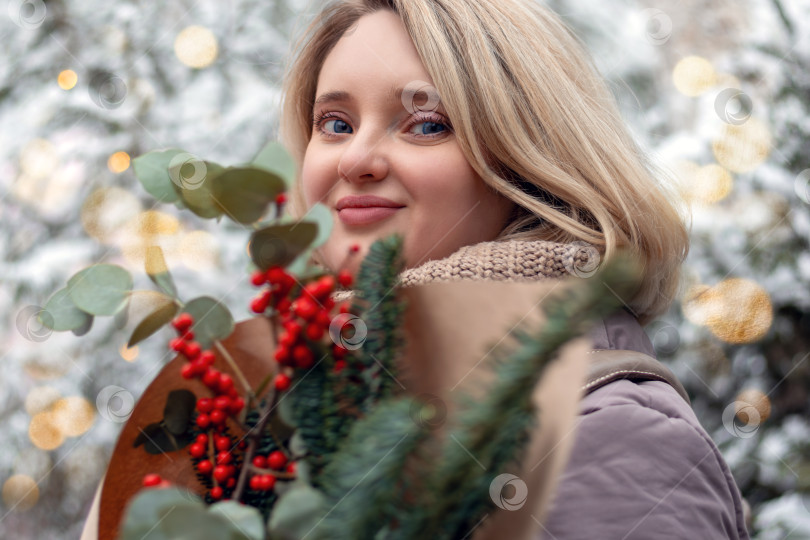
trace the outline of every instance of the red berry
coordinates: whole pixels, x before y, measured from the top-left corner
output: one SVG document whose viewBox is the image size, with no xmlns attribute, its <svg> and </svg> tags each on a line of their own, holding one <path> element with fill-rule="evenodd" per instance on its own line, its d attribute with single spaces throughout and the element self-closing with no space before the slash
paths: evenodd
<svg viewBox="0 0 810 540">
<path fill-rule="evenodd" d="M 201 433 L 199 434 L 198 434 L 195 440 L 195 442 L 200 443 L 206 445 L 208 444 L 208 435 L 205 433 Z"/>
<path fill-rule="evenodd" d="M 212 411 L 214 407 L 214 401 L 210 398 L 199 398 L 197 401 L 197 410 L 202 413 L 208 413 Z"/>
<path fill-rule="evenodd" d="M 267 281 L 266 273 L 260 270 L 255 270 L 251 275 L 251 283 L 255 286 L 260 286 L 266 283 Z"/>
<path fill-rule="evenodd" d="M 314 341 L 318 341 L 323 337 L 324 333 L 324 327 L 318 324 L 312 324 L 307 327 L 305 334 L 308 340 Z"/>
<path fill-rule="evenodd" d="M 345 302 L 341 304 L 339 310 L 340 313 L 349 313 L 350 309 L 349 303 L 347 302 Z"/>
<path fill-rule="evenodd" d="M 249 485 L 251 490 L 257 491 L 261 491 L 261 479 L 260 481 L 261 476 L 259 475 L 255 475 L 250 478 Z"/>
<path fill-rule="evenodd" d="M 231 400 L 228 396 L 220 395 L 214 399 L 214 408 L 222 410 L 227 410 L 231 404 Z"/>
<path fill-rule="evenodd" d="M 258 314 L 262 314 L 267 310 L 269 303 L 264 296 L 260 296 L 255 298 L 251 301 L 250 306 L 251 311 Z"/>
<path fill-rule="evenodd" d="M 225 451 L 230 450 L 232 444 L 230 438 L 226 436 L 217 436 L 215 439 L 215 448 L 219 451 Z"/>
<path fill-rule="evenodd" d="M 172 322 L 172 326 L 181 334 L 189 329 L 193 324 L 194 320 L 190 314 L 186 313 L 180 313 Z"/>
<path fill-rule="evenodd" d="M 169 342 L 169 346 L 171 350 L 178 352 L 182 352 L 185 347 L 185 342 L 182 338 L 174 338 Z"/>
<path fill-rule="evenodd" d="M 219 378 L 218 385 L 218 389 L 220 393 L 228 393 L 230 389 L 234 387 L 234 382 L 232 377 L 227 374 L 221 373 Z"/>
<path fill-rule="evenodd" d="M 190 379 L 194 378 L 196 374 L 194 368 L 191 364 L 184 364 L 181 368 L 181 376 L 185 379 Z"/>
<path fill-rule="evenodd" d="M 189 452 L 191 456 L 195 458 L 199 458 L 203 457 L 206 453 L 206 448 L 204 444 L 198 443 L 193 443 L 189 448 Z"/>
<path fill-rule="evenodd" d="M 336 280 L 334 276 L 328 274 L 318 279 L 318 284 L 322 291 L 323 296 L 326 296 L 333 291 L 336 285 Z"/>
<path fill-rule="evenodd" d="M 273 489 L 276 479 L 273 475 L 265 474 L 260 476 L 260 490 L 264 491 L 268 491 Z"/>
<path fill-rule="evenodd" d="M 183 350 L 184 355 L 190 360 L 193 360 L 199 357 L 201 353 L 201 348 L 198 342 L 190 341 L 188 343 L 187 341 Z"/>
<path fill-rule="evenodd" d="M 283 192 L 279 194 L 276 197 L 275 201 L 277 205 L 282 205 L 286 202 L 287 198 L 285 193 Z"/>
<path fill-rule="evenodd" d="M 317 315 L 318 307 L 313 300 L 305 296 L 296 300 L 294 310 L 295 314 L 301 318 L 308 321 Z"/>
<path fill-rule="evenodd" d="M 266 468 L 267 466 L 267 461 L 266 457 L 258 455 L 253 458 L 252 463 L 255 467 L 260 468 Z"/>
<path fill-rule="evenodd" d="M 285 471 L 291 474 L 295 474 L 296 464 L 296 462 L 294 461 L 288 464 Z"/>
<path fill-rule="evenodd" d="M 143 478 L 142 483 L 144 487 L 150 487 L 159 485 L 162 481 L 162 478 L 157 474 L 152 473 L 146 474 Z"/>
<path fill-rule="evenodd" d="M 286 465 L 287 459 L 285 455 L 280 451 L 274 451 L 269 454 L 267 460 L 268 466 L 273 469 L 280 469 Z"/>
<path fill-rule="evenodd" d="M 282 314 L 287 314 L 290 310 L 292 305 L 291 300 L 287 298 L 284 298 L 277 303 L 276 309 Z"/>
<path fill-rule="evenodd" d="M 210 368 L 203 376 L 202 381 L 207 387 L 213 389 L 218 385 L 220 372 L 214 369 Z"/>
<path fill-rule="evenodd" d="M 210 494 L 212 498 L 212 499 L 217 500 L 221 499 L 223 495 L 223 490 L 220 486 L 216 486 L 211 489 Z"/>
<path fill-rule="evenodd" d="M 274 357 L 277 362 L 284 364 L 289 360 L 290 356 L 290 352 L 289 348 L 283 345 L 280 345 L 274 354 Z"/>
<path fill-rule="evenodd" d="M 346 361 L 342 359 L 339 359 L 335 361 L 334 368 L 334 372 L 338 373 L 342 371 L 345 367 L 346 365 Z"/>
<path fill-rule="evenodd" d="M 207 367 L 211 366 L 215 360 L 215 355 L 213 351 L 207 350 L 203 350 L 199 358 L 202 363 Z"/>
<path fill-rule="evenodd" d="M 216 481 L 220 483 L 225 482 L 230 476 L 228 467 L 225 465 L 216 465 L 213 470 L 213 475 Z"/>
<path fill-rule="evenodd" d="M 217 454 L 217 465 L 226 465 L 232 462 L 233 457 L 230 451 L 223 451 Z"/>
<path fill-rule="evenodd" d="M 297 345 L 293 350 L 293 357 L 298 368 L 305 369 L 311 368 L 314 362 L 314 357 L 312 351 L 305 345 Z"/>
<path fill-rule="evenodd" d="M 213 467 L 213 463 L 209 460 L 201 460 L 197 465 L 198 470 L 201 474 L 208 475 L 212 473 Z"/>
<path fill-rule="evenodd" d="M 317 314 L 314 323 L 324 328 L 329 328 L 331 321 L 331 316 L 328 310 L 322 308 Z"/>
<path fill-rule="evenodd" d="M 353 277 L 348 270 L 341 270 L 338 274 L 337 280 L 342 286 L 346 287 L 350 287 L 353 282 Z"/>
<path fill-rule="evenodd" d="M 188 330 L 181 335 L 181 338 L 186 341 L 190 341 L 194 339 L 195 335 L 193 331 L 192 330 Z"/>
<path fill-rule="evenodd" d="M 359 251 L 360 247 L 358 244 L 352 244 L 354 245 L 350 246 L 350 251 L 351 253 L 355 253 Z"/>
<path fill-rule="evenodd" d="M 192 372 L 196 375 L 200 375 L 206 372 L 208 366 L 198 357 L 190 362 L 188 365 L 191 366 Z"/>
<path fill-rule="evenodd" d="M 246 447 L 247 449 L 247 441 L 243 439 L 241 440 L 240 440 L 238 444 L 238 448 L 244 450 Z"/>
<path fill-rule="evenodd" d="M 236 484 L 236 480 L 233 476 L 226 481 L 226 487 L 230 489 L 234 488 Z"/>
<path fill-rule="evenodd" d="M 222 410 L 214 409 L 210 414 L 210 419 L 212 423 L 218 425 L 223 424 L 226 418 L 226 414 Z"/>
<path fill-rule="evenodd" d="M 291 381 L 290 377 L 284 373 L 276 375 L 274 382 L 275 390 L 284 391 L 290 387 Z"/>
<path fill-rule="evenodd" d="M 228 411 L 231 415 L 236 415 L 240 413 L 244 407 L 245 403 L 244 399 L 240 397 L 237 397 L 233 399 L 232 398 Z"/>
<path fill-rule="evenodd" d="M 266 277 L 267 275 L 267 282 L 274 284 L 278 284 L 284 281 L 285 272 L 283 268 L 279 266 L 273 266 L 267 270 Z"/>
<path fill-rule="evenodd" d="M 206 414 L 202 413 L 197 415 L 196 422 L 197 426 L 203 429 L 207 428 L 210 425 L 211 421 L 210 417 Z"/>
</svg>

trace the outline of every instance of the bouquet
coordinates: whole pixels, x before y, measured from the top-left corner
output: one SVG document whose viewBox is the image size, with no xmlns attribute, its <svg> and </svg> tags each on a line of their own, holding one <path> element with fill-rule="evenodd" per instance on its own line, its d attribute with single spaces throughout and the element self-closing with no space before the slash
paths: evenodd
<svg viewBox="0 0 810 540">
<path fill-rule="evenodd" d="M 121 434 L 105 478 L 99 522 L 100 538 L 145 539 L 193 538 L 197 539 L 460 538 L 470 535 L 490 513 L 520 510 L 531 486 L 545 502 L 563 461 L 553 460 L 539 470 L 520 468 L 533 448 L 555 449 L 572 423 L 583 364 L 579 348 L 579 366 L 556 378 L 543 375 L 567 344 L 586 331 L 591 320 L 608 315 L 635 285 L 635 267 L 620 259 L 603 266 L 596 279 L 583 280 L 544 300 L 533 316 L 518 321 L 518 308 L 536 304 L 538 284 L 439 284 L 408 291 L 398 288 L 397 277 L 404 268 L 400 235 L 375 241 L 355 276 L 340 268 L 336 275 L 309 263 L 314 250 L 328 240 L 331 224 L 329 209 L 317 203 L 300 221 L 285 214 L 286 194 L 295 178 L 295 165 L 280 145 L 271 142 L 247 165 L 224 167 L 175 149 L 147 153 L 134 161 L 134 170 L 143 187 L 160 202 L 174 204 L 204 219 L 229 219 L 250 227 L 251 284 L 259 290 L 250 307 L 256 318 L 236 323 L 225 303 L 207 296 L 182 300 L 158 246 L 147 247 L 145 270 L 155 287 L 150 305 L 129 338 L 130 347 L 170 324 L 177 336 L 166 345 L 176 354 L 144 393 Z M 133 297 L 133 277 L 122 267 L 101 263 L 80 271 L 48 301 L 40 320 L 55 330 L 85 333 L 96 316 L 121 316 Z M 471 353 L 486 344 L 489 354 L 477 353 L 475 367 L 485 359 L 491 377 L 475 397 L 466 393 L 456 400 L 426 372 L 437 366 L 469 367 L 456 344 L 465 344 Z M 454 309 L 454 326 L 418 315 Z M 538 393 L 553 396 L 555 386 L 568 392 L 538 410 Z M 491 302 L 495 293 L 500 302 L 477 312 L 464 304 Z M 339 302 L 340 290 L 352 290 L 351 299 Z M 516 493 L 505 499 L 503 489 L 512 485 Z M 515 472 L 534 477 L 527 485 Z M 422 373 L 412 373 L 417 365 L 428 366 Z M 542 516 L 539 502 L 531 509 Z"/>
</svg>

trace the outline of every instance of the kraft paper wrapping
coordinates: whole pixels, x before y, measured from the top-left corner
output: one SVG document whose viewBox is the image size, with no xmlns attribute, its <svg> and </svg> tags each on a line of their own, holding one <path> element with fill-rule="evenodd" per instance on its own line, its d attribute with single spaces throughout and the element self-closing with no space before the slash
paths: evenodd
<svg viewBox="0 0 810 540">
<path fill-rule="evenodd" d="M 551 280 L 546 282 L 516 283 L 476 281 L 437 283 L 402 289 L 400 293 L 407 303 L 404 328 L 405 346 L 399 382 L 411 395 L 430 394 L 442 399 L 451 415 L 461 392 L 475 395 L 492 382 L 493 371 L 487 366 L 486 359 L 495 345 L 511 346 L 509 331 L 519 324 L 538 329 L 543 323 L 539 305 L 553 290 L 562 291 L 567 282 Z M 538 408 L 540 429 L 533 434 L 519 471 L 514 472 L 526 485 L 528 492 L 524 505 L 518 510 L 495 510 L 482 520 L 469 537 L 478 540 L 502 538 L 529 539 L 537 537 L 556 484 L 566 464 L 573 442 L 577 407 L 585 377 L 589 342 L 582 337 L 564 348 L 559 358 L 550 364 L 535 392 L 533 401 Z M 178 375 L 182 359 L 177 358 L 164 368 L 143 394 L 122 432 L 88 518 L 82 540 L 113 539 L 125 502 L 139 489 L 141 479 L 146 472 L 164 473 L 164 477 L 193 481 L 193 475 L 165 474 L 181 461 L 190 464 L 185 454 L 177 453 L 177 459 L 171 463 L 161 456 L 147 456 L 142 448 L 131 449 L 131 440 L 161 409 L 169 389 L 187 386 L 197 381 L 185 381 Z M 262 375 L 275 370 L 269 326 L 266 320 L 252 319 L 237 324 L 235 333 L 223 344 L 252 382 L 259 381 Z M 99 535 L 99 508 L 103 525 Z M 160 462 L 164 469 L 154 470 Z M 146 464 L 140 469 L 132 464 Z"/>
</svg>

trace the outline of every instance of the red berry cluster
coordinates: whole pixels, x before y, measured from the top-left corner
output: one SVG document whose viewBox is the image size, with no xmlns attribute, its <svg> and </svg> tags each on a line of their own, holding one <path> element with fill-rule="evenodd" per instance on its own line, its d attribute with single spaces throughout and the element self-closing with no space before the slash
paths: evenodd
<svg viewBox="0 0 810 540">
<path fill-rule="evenodd" d="M 198 400 L 197 407 L 198 414 L 196 422 L 201 429 L 205 429 L 211 426 L 221 430 L 228 416 L 239 414 L 245 405 L 244 399 L 240 396 L 234 385 L 233 377 L 214 368 L 215 354 L 210 350 L 202 350 L 200 344 L 193 340 L 194 332 L 190 329 L 194 323 L 192 316 L 187 313 L 182 313 L 172 321 L 172 325 L 178 333 L 178 337 L 170 340 L 170 348 L 175 351 L 185 356 L 188 361 L 181 369 L 181 374 L 185 379 L 199 378 L 214 394 L 215 398 L 205 398 Z"/>
<path fill-rule="evenodd" d="M 288 463 L 287 457 L 280 451 L 276 450 L 266 456 L 258 455 L 253 458 L 252 462 L 254 475 L 250 479 L 249 484 L 250 488 L 255 491 L 268 491 L 273 489 L 276 481 L 276 476 L 272 474 L 272 471 L 285 471 L 289 473 L 295 473 L 295 462 Z"/>
<path fill-rule="evenodd" d="M 239 471 L 239 461 L 240 453 L 236 450 L 243 450 L 247 445 L 244 439 L 236 443 L 229 435 L 200 433 L 193 444 L 189 446 L 189 454 L 195 459 L 197 471 L 204 476 L 212 478 L 214 485 L 209 494 L 213 500 L 220 500 L 226 492 L 235 489 L 237 475 Z M 209 454 L 214 455 L 213 459 L 209 458 Z"/>
<path fill-rule="evenodd" d="M 252 284 L 258 287 L 267 286 L 251 303 L 251 310 L 256 313 L 263 314 L 271 307 L 281 318 L 281 325 L 283 329 L 279 336 L 279 345 L 274 355 L 275 360 L 285 369 L 275 376 L 274 385 L 277 391 L 285 391 L 291 386 L 291 368 L 307 369 L 313 366 L 315 359 L 312 349 L 308 343 L 320 341 L 328 332 L 332 317 L 331 310 L 336 306 L 331 296 L 335 289 L 337 283 L 345 287 L 351 286 L 353 279 L 349 271 L 341 270 L 336 278 L 331 275 L 325 275 L 297 290 L 298 295 L 293 297 L 295 278 L 279 266 L 274 266 L 265 271 L 255 271 L 251 277 Z M 336 359 L 335 370 L 341 370 L 345 364 L 343 358 L 348 350 L 338 345 L 333 345 L 333 352 Z M 338 309 L 342 313 L 348 313 L 348 306 L 344 304 Z"/>
</svg>

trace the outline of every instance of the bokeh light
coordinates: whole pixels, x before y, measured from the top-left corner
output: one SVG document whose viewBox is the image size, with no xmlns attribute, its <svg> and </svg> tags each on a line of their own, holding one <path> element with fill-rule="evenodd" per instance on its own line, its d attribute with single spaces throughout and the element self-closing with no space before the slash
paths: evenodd
<svg viewBox="0 0 810 540">
<path fill-rule="evenodd" d="M 771 404 L 769 399 L 765 393 L 758 389 L 753 388 L 743 389 L 736 397 L 735 401 L 737 404 L 735 413 L 738 419 L 748 425 L 758 425 L 767 420 L 771 413 Z M 749 407 L 753 407 L 756 411 L 757 415 L 751 414 Z"/>
<path fill-rule="evenodd" d="M 128 153 L 123 151 L 113 153 L 108 160 L 107 165 L 110 171 L 117 174 L 125 171 L 129 168 L 130 164 L 130 157 Z"/>
<path fill-rule="evenodd" d="M 211 234 L 205 231 L 193 231 L 184 235 L 180 244 L 180 253 L 184 265 L 189 268 L 195 270 L 208 270 L 216 267 L 219 263 L 219 248 L 215 237 Z"/>
<path fill-rule="evenodd" d="M 723 129 L 719 136 L 713 140 L 712 147 L 715 157 L 720 165 L 730 170 L 738 173 L 751 171 L 764 162 L 770 154 L 772 146 L 772 138 L 769 128 L 762 122 L 754 118 L 751 118 L 741 125 L 723 124 Z"/>
<path fill-rule="evenodd" d="M 186 65 L 193 68 L 200 69 L 210 66 L 216 60 L 218 53 L 218 47 L 217 40 L 213 33 L 207 28 L 199 26 L 189 26 L 181 31 L 177 36 L 174 43 L 174 50 L 176 55 L 181 62 Z"/>
<path fill-rule="evenodd" d="M 86 198 L 80 213 L 81 222 L 87 234 L 103 243 L 108 243 L 112 242 L 116 234 L 120 232 L 123 226 L 140 213 L 142 207 L 140 201 L 129 191 L 116 187 L 97 189 Z"/>
<path fill-rule="evenodd" d="M 705 326 L 717 337 L 727 343 L 739 344 L 755 342 L 763 337 L 768 331 L 773 320 L 773 309 L 769 295 L 759 284 L 746 279 L 732 278 L 723 281 L 712 287 L 701 285 L 694 287 L 685 295 L 682 307 L 684 316 L 693 323 Z"/>
<path fill-rule="evenodd" d="M 36 505 L 39 499 L 39 489 L 34 479 L 27 475 L 21 474 L 15 474 L 7 479 L 3 484 L 2 495 L 3 501 L 6 507 L 15 511 L 25 511 Z"/>
<path fill-rule="evenodd" d="M 35 446 L 43 450 L 52 450 L 57 448 L 63 444 L 65 436 L 54 421 L 54 417 L 50 408 L 48 410 L 35 414 L 31 420 L 28 432 L 31 443 Z"/>
<path fill-rule="evenodd" d="M 36 179 L 41 179 L 50 176 L 55 170 L 59 162 L 58 154 L 54 146 L 50 141 L 43 139 L 34 139 L 25 145 L 20 154 L 20 167 L 23 175 Z"/>
<path fill-rule="evenodd" d="M 680 60 L 676 65 L 673 71 L 673 81 L 677 90 L 688 96 L 695 97 L 705 92 L 716 84 L 718 79 L 715 69 L 711 62 L 704 58 L 696 56 L 689 56 Z"/>
<path fill-rule="evenodd" d="M 26 396 L 25 401 L 25 408 L 28 414 L 33 416 L 50 408 L 56 401 L 62 397 L 60 393 L 55 388 L 48 386 L 41 386 L 33 388 Z"/>
<path fill-rule="evenodd" d="M 139 353 L 139 349 L 137 345 L 130 347 L 126 347 L 128 345 L 124 344 L 120 347 L 119 352 L 120 356 L 127 362 L 134 362 L 137 358 Z"/>
<path fill-rule="evenodd" d="M 57 401 L 50 409 L 54 425 L 61 431 L 64 436 L 71 437 L 75 437 L 83 434 L 92 427 L 95 417 L 95 409 L 91 403 L 86 399 L 80 396 L 71 396 Z"/>
<path fill-rule="evenodd" d="M 692 203 L 707 204 L 715 203 L 727 197 L 733 186 L 733 179 L 731 174 L 724 168 L 716 164 L 710 164 L 702 167 L 693 162 L 686 161 L 678 164 L 678 173 L 680 180 L 680 187 L 681 193 L 685 200 Z"/>
<path fill-rule="evenodd" d="M 78 78 L 76 72 L 70 69 L 68 69 L 60 72 L 57 78 L 58 86 L 64 90 L 70 90 L 74 88 L 77 83 Z"/>
</svg>

